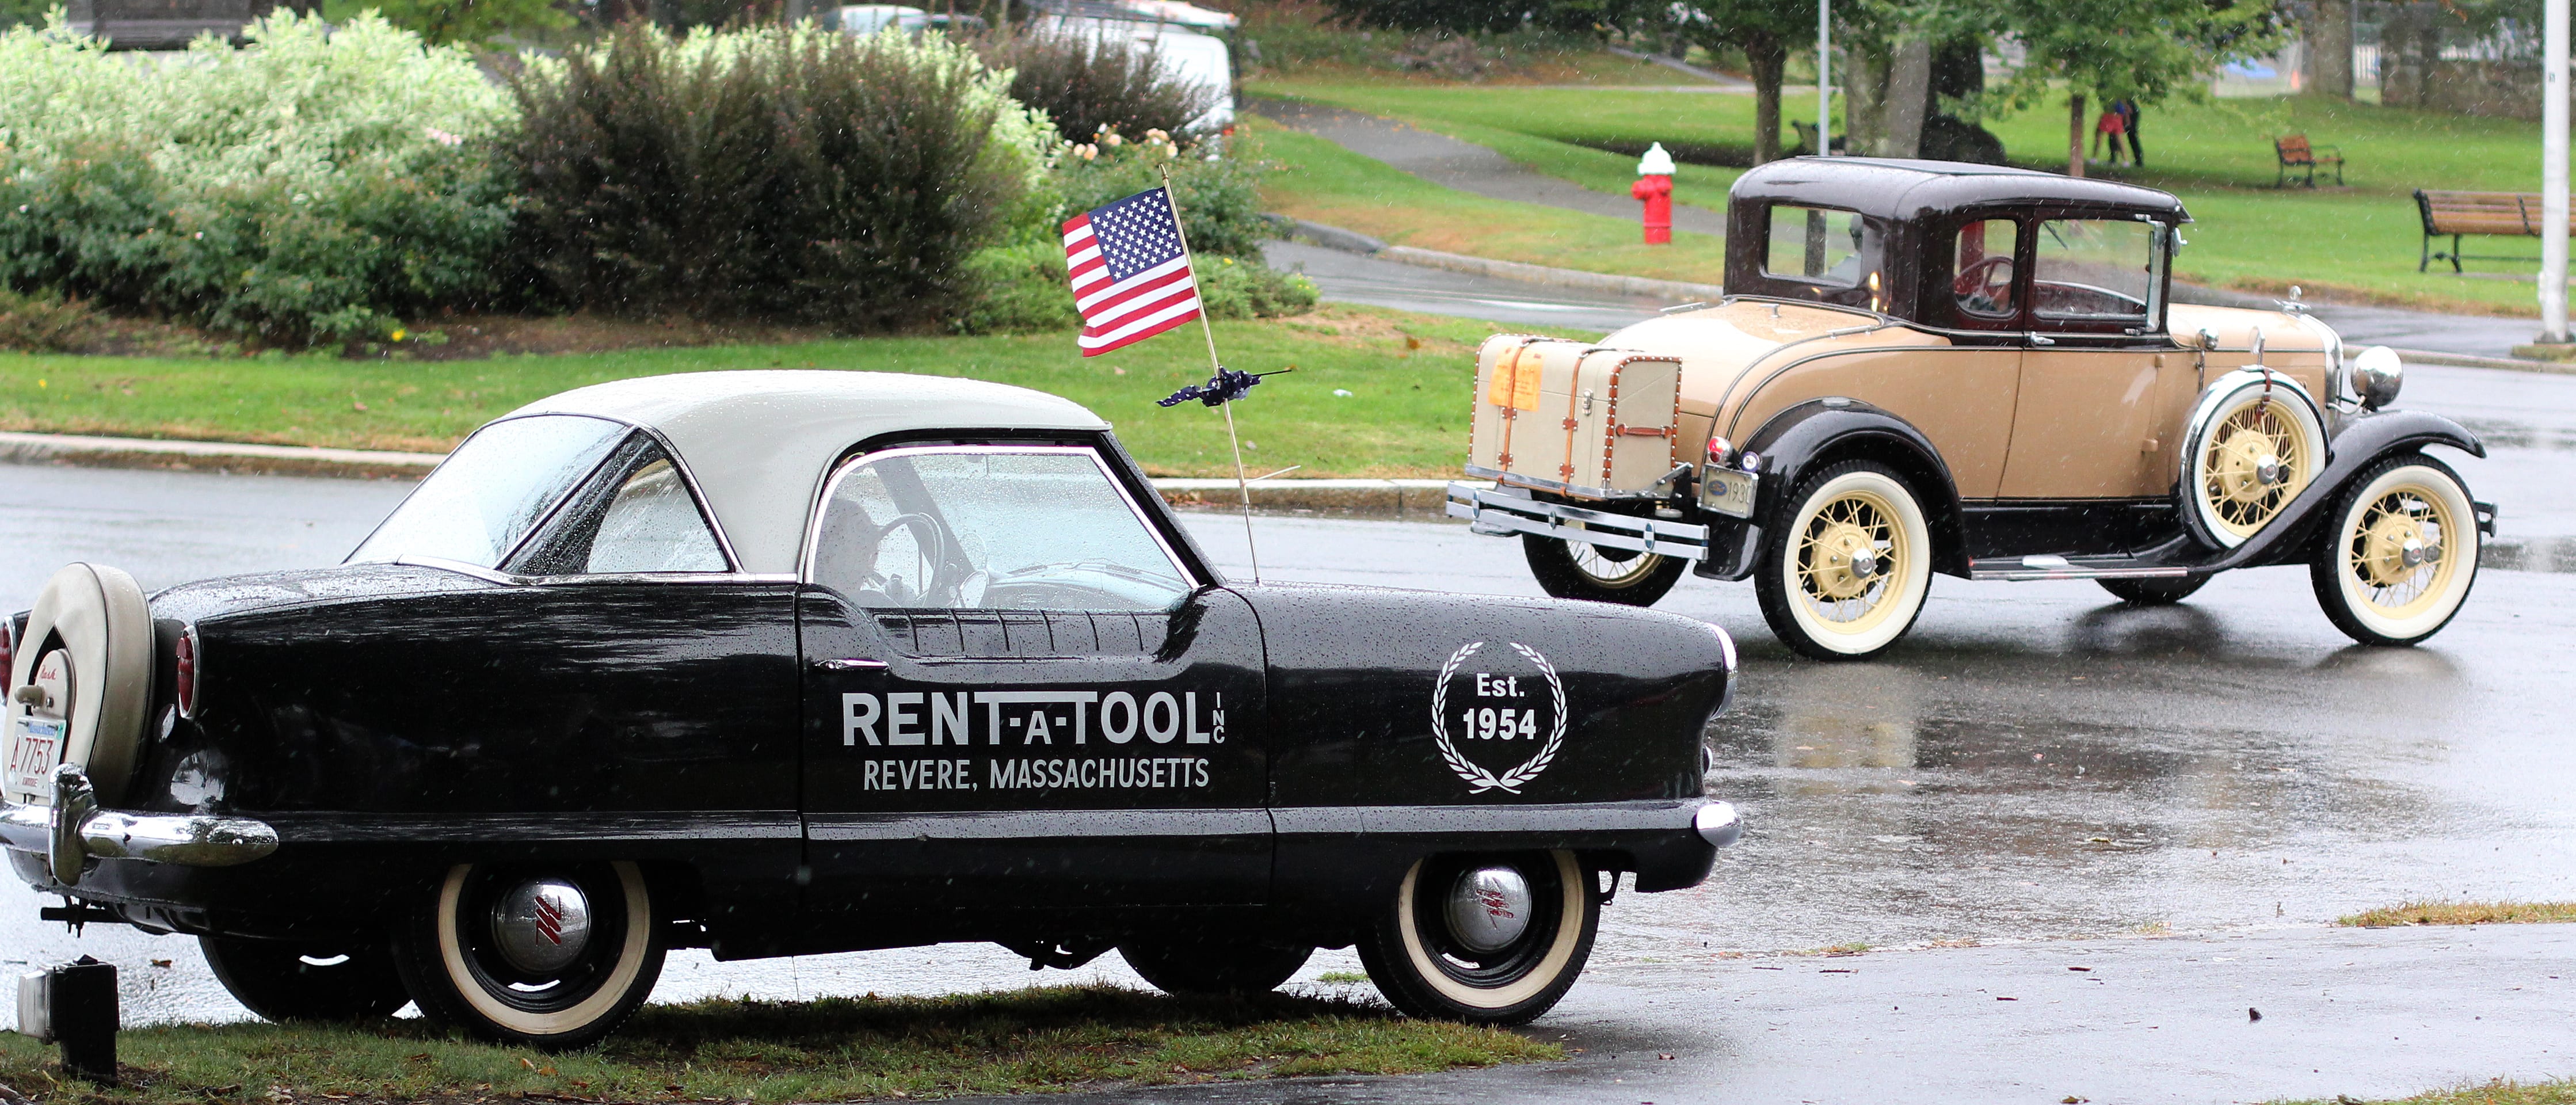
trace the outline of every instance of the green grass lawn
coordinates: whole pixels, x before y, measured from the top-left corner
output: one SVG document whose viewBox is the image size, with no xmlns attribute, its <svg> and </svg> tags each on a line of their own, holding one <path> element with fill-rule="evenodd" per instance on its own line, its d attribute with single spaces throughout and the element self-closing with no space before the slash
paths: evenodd
<svg viewBox="0 0 2576 1105">
<path fill-rule="evenodd" d="M 1102 357 L 1082 359 L 1070 333 L 1022 336 L 886 338 L 411 363 L 311 357 L 219 359 L 0 354 L 0 429 L 369 448 L 444 451 L 479 424 L 535 399 L 586 384 L 633 376 L 726 369 L 799 368 L 888 371 L 971 377 L 1035 388 L 1079 401 L 1114 423 L 1121 438 L 1153 475 L 1232 476 L 1221 414 L 1194 404 L 1164 410 L 1153 401 L 1208 375 L 1204 344 L 1194 329 L 1170 333 Z M 1292 366 L 1298 371 L 1269 379 L 1235 409 L 1254 475 L 1298 464 L 1303 476 L 1441 476 L 1453 473 L 1463 457 L 1475 345 L 1500 325 L 1335 304 L 1297 319 L 1218 323 L 1217 339 L 1230 367 L 1262 372 Z"/>
<path fill-rule="evenodd" d="M 2318 293 L 2427 308 L 2536 315 L 2535 286 L 2525 278 L 2535 265 L 2473 261 L 2471 276 L 2417 272 L 2421 226 L 2410 194 L 2415 188 L 2537 190 L 2537 124 L 2297 97 L 2158 106 L 2142 122 L 2150 168 L 2121 176 L 2180 194 L 2196 219 L 2177 271 L 2186 280 L 2274 293 L 2296 283 Z M 1488 146 L 1533 169 L 1603 191 L 1622 192 L 1635 171 L 1633 158 L 1588 148 L 1583 143 L 1673 142 L 1749 149 L 1753 140 L 1750 96 L 1669 91 L 1335 82 L 1301 77 L 1256 81 L 1250 91 L 1370 111 Z M 2316 143 L 2343 147 L 2349 187 L 2275 190 L 2271 137 L 2304 132 Z M 1991 124 L 2015 163 L 2051 170 L 2063 167 L 2066 123 L 2062 105 L 2044 105 Z M 1717 208 L 1736 171 L 1685 165 L 1676 183 L 1679 200 Z M 1379 221 L 1442 223 L 1451 217 L 1438 199 L 1383 189 Z M 2470 239 L 2471 252 L 2537 257 L 2536 239 Z M 1812 113 L 1795 97 L 1786 106 L 1792 120 Z M 1518 245 L 1498 236 L 1490 241 L 1491 256 Z M 1542 243 L 1541 252 L 1511 258 L 1547 263 Z"/>
<path fill-rule="evenodd" d="M 2341 1095 L 2329 1101 L 2277 1102 L 2273 1105 L 2576 1105 L 2576 1080 L 2523 1083 L 2495 1080 L 2481 1084 L 2471 1084 L 2449 1089 L 2431 1091 L 2402 1099 L 2364 1101 Z"/>
<path fill-rule="evenodd" d="M 119 1036 L 122 1085 L 105 1089 L 63 1077 L 50 1048 L 14 1034 L 0 1034 L 0 1084 L 50 1105 L 273 1105 L 278 1102 L 475 1102 L 514 1099 L 599 1102 L 803 1102 L 1095 1089 L 1116 1085 L 1165 1085 L 1303 1075 L 1415 1073 L 1564 1058 L 1561 1048 L 1500 1030 L 1402 1018 L 1378 1007 L 1341 999 L 1270 996 L 1247 1001 L 1185 1000 L 1107 987 L 1056 987 L 940 998 L 837 998 L 791 1003 L 722 1000 L 646 1008 L 598 1049 L 560 1055 L 466 1041 L 409 1019 L 347 1025 L 183 1025 L 128 1029 Z"/>
<path fill-rule="evenodd" d="M 1645 246 L 1639 222 L 1537 205 L 1491 199 L 1433 184 L 1325 140 L 1252 118 L 1248 124 L 1260 138 L 1264 154 L 1282 166 L 1263 182 L 1264 209 L 1359 231 L 1393 244 L 1602 273 L 1715 283 L 1723 276 L 1723 243 L 1715 236 L 1676 231 L 1671 246 Z M 1583 154 L 1613 157 L 1584 149 Z"/>
</svg>

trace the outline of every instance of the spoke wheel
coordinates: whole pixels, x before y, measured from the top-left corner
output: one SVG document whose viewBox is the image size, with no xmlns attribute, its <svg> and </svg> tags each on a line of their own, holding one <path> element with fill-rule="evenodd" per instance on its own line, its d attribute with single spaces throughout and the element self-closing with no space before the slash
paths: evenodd
<svg viewBox="0 0 2576 1105">
<path fill-rule="evenodd" d="M 1767 621 L 1783 642 L 1805 655 L 1823 659 L 1855 659 L 1877 654 L 1903 636 L 1919 615 L 1930 585 L 1931 559 L 1929 532 L 1922 509 L 1910 487 L 1894 471 L 1870 462 L 1849 462 L 1832 466 L 1801 484 L 1779 525 L 1767 528 L 1763 561 L 1757 573 L 1757 592 Z"/>
<path fill-rule="evenodd" d="M 556 865 L 475 864 L 454 866 L 408 923 L 396 926 L 395 958 L 406 988 L 426 1016 L 498 1042 L 562 1049 L 587 1046 L 606 1036 L 648 997 L 663 963 L 664 943 L 646 882 L 633 862 Z"/>
<path fill-rule="evenodd" d="M 1372 980 L 1395 1007 L 1415 1017 L 1516 1026 L 1537 1018 L 1559 1001 L 1586 965 L 1599 922 L 1599 898 L 1591 886 L 1592 875 L 1570 851 L 1438 856 L 1417 862 L 1406 874 L 1395 897 L 1357 947 Z"/>
<path fill-rule="evenodd" d="M 2315 410 L 2299 392 L 2253 379 L 2204 408 L 2207 413 L 2192 435 L 2185 491 L 2196 528 L 2215 545 L 2232 548 L 2262 530 L 2316 477 L 2324 462 L 2324 433 Z"/>
<path fill-rule="evenodd" d="M 1668 556 L 1525 534 L 1522 538 L 1525 556 L 1541 588 L 1553 597 L 1649 606 L 1668 593 L 1688 567 L 1688 562 Z"/>
<path fill-rule="evenodd" d="M 2454 616 L 2473 585 L 2481 544 L 2467 492 L 2456 475 L 2440 463 L 2419 455 L 2383 461 L 2357 480 L 2334 514 L 2337 523 L 2312 564 L 2312 582 L 2322 607 L 2339 629 L 2365 644 L 2408 645 L 2433 635 Z"/>
</svg>

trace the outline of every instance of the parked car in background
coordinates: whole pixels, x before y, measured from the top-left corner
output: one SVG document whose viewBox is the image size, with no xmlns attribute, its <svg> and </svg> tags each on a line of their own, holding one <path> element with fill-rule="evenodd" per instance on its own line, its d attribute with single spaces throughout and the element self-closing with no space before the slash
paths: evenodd
<svg viewBox="0 0 2576 1105">
<path fill-rule="evenodd" d="M 2189 217 L 2175 196 L 2148 188 L 1984 165 L 1840 157 L 1787 159 L 1750 170 L 1731 188 L 1725 301 L 1672 312 L 1590 342 L 1497 335 L 1480 350 L 1467 472 L 1497 485 L 1452 484 L 1449 509 L 1482 533 L 1520 537 L 1536 578 L 1551 595 L 1647 605 L 1684 573 L 1754 582 L 1767 623 L 1787 646 L 1814 658 L 1862 658 L 1889 648 L 1916 622 L 1934 574 L 1993 580 L 2090 579 L 2130 604 L 2177 603 L 2222 570 L 2301 563 L 2329 620 L 2364 644 L 2413 644 L 2442 629 L 2468 595 L 2495 515 L 2430 448 L 2485 455 L 2477 436 L 2447 418 L 2393 409 L 2403 365 L 2384 347 L 2350 354 L 2335 331 L 2291 302 L 2272 312 L 2170 303 L 2170 265 Z"/>
<path fill-rule="evenodd" d="M 223 985 L 263 1017 L 387 1015 L 405 1004 L 493 1040 L 566 1048 L 600 1039 L 649 995 L 668 947 L 708 947 L 719 960 L 995 940 L 1042 966 L 1074 968 L 1114 948 L 1152 984 L 1177 992 L 1260 991 L 1280 984 L 1319 947 L 1356 947 L 1388 1000 L 1415 1015 L 1517 1024 L 1549 1009 L 1580 973 L 1622 872 L 1644 893 L 1697 885 L 1740 830 L 1732 806 L 1706 799 L 1703 731 L 1732 688 L 1734 645 L 1721 630 L 1678 616 L 1543 600 L 1233 582 L 1213 569 L 1098 416 L 1052 395 L 948 377 L 828 372 L 686 374 L 595 385 L 540 401 L 476 431 L 341 566 L 185 583 L 148 596 L 112 567 L 66 566 L 0 639 L 9 684 L 0 832 L 13 873 L 83 919 L 196 937 Z"/>
</svg>

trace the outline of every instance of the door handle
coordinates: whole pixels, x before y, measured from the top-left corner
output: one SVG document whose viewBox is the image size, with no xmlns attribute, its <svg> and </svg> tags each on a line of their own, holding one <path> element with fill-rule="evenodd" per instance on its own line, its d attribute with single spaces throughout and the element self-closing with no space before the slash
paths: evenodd
<svg viewBox="0 0 2576 1105">
<path fill-rule="evenodd" d="M 865 658 L 841 658 L 823 660 L 816 663 L 817 668 L 829 671 L 868 670 L 883 669 L 889 666 L 883 661 Z"/>
<path fill-rule="evenodd" d="M 2035 333 L 2029 333 L 2028 337 L 2031 343 L 2036 346 L 2052 346 L 2057 344 L 2055 340 Z"/>
</svg>

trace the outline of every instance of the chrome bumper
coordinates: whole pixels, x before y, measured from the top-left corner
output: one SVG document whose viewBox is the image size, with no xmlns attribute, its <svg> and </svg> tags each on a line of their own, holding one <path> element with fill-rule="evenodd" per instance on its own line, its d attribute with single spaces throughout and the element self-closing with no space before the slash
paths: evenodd
<svg viewBox="0 0 2576 1105">
<path fill-rule="evenodd" d="M 1695 813 L 1693 826 L 1698 835 L 1713 847 L 1724 848 L 1738 842 L 1743 830 L 1743 820 L 1730 802 L 1712 801 L 1704 805 Z"/>
<path fill-rule="evenodd" d="M 248 863 L 274 853 L 280 840 L 274 828 L 258 820 L 199 815 L 147 814 L 99 809 L 92 784 L 78 767 L 64 764 L 55 770 L 53 803 L 48 807 L 0 803 L 0 844 L 44 857 L 55 880 L 65 886 L 77 885 L 89 858 L 123 858 L 190 866 L 217 867 Z"/>
<path fill-rule="evenodd" d="M 1605 512 L 1536 500 L 1503 488 L 1484 488 L 1472 484 L 1451 483 L 1447 492 L 1446 515 L 1468 520 L 1473 533 L 1502 536 L 1523 533 L 1695 561 L 1707 558 L 1708 526 Z"/>
</svg>

